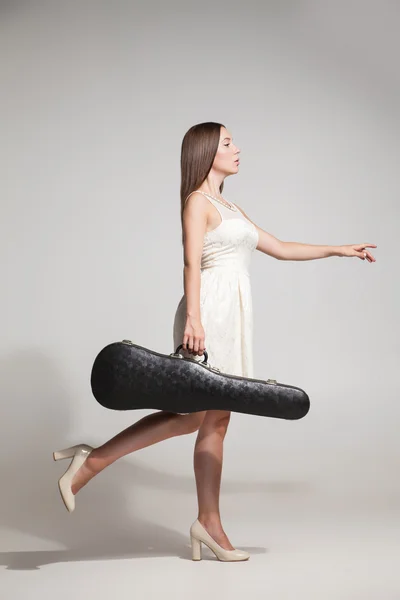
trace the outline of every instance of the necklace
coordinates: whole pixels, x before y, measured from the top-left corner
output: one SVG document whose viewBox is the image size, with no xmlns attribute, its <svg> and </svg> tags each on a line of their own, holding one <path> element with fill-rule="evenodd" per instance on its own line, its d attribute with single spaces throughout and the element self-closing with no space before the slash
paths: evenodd
<svg viewBox="0 0 400 600">
<path fill-rule="evenodd" d="M 222 201 L 222 200 L 200 190 L 198 191 L 200 191 L 207 196 L 211 197 L 212 198 L 220 203 L 227 208 L 233 211 L 237 211 L 237 210 L 236 206 L 235 206 L 229 202 L 225 201 L 226 200 Z"/>
</svg>

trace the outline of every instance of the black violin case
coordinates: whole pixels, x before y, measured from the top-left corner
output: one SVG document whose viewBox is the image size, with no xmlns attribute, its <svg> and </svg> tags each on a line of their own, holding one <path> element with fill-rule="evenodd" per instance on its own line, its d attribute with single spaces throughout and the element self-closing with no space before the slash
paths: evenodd
<svg viewBox="0 0 400 600">
<path fill-rule="evenodd" d="M 130 339 L 109 344 L 101 350 L 95 359 L 91 373 L 91 386 L 94 397 L 105 408 L 117 410 L 154 409 L 177 413 L 189 413 L 208 410 L 223 410 L 291 420 L 300 419 L 308 413 L 310 406 L 309 398 L 305 391 L 298 387 L 281 383 L 271 379 L 263 380 L 238 376 L 224 373 L 207 363 L 208 355 L 204 349 L 204 362 L 191 358 L 187 358 L 177 352 L 184 346 L 180 345 L 174 353 L 166 355 L 133 343 Z"/>
</svg>

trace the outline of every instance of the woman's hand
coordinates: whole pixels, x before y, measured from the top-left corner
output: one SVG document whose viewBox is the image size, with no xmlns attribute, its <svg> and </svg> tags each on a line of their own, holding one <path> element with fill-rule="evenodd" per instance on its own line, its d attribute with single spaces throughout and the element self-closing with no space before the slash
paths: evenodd
<svg viewBox="0 0 400 600">
<path fill-rule="evenodd" d="M 203 355 L 205 349 L 204 345 L 205 341 L 205 333 L 202 325 L 200 320 L 192 317 L 187 317 L 182 344 L 184 349 L 193 354 L 199 356 Z"/>
<path fill-rule="evenodd" d="M 378 247 L 373 244 L 362 243 L 364 244 L 348 245 L 344 245 L 340 246 L 340 256 L 345 257 L 352 257 L 356 256 L 363 260 L 367 259 L 370 262 L 376 262 L 376 260 L 369 251 L 365 251 L 365 248 L 369 247 L 374 248 Z"/>
</svg>

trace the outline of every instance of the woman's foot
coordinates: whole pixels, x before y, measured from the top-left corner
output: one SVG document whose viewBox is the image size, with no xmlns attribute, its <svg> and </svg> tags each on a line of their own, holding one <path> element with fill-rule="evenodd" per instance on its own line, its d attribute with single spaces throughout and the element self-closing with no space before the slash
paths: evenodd
<svg viewBox="0 0 400 600">
<path fill-rule="evenodd" d="M 61 496 L 68 511 L 72 513 L 75 508 L 75 497 L 72 491 L 72 481 L 84 465 L 89 458 L 94 448 L 86 444 L 79 444 L 64 449 L 53 452 L 53 459 L 56 461 L 64 459 L 71 458 L 71 462 L 64 474 L 58 481 L 58 485 Z M 75 490 L 80 486 L 84 485 L 82 475 L 80 475 L 76 483 Z"/>
<path fill-rule="evenodd" d="M 239 549 L 225 549 L 224 545 L 229 548 L 230 543 L 222 529 L 220 522 L 216 522 L 214 530 L 212 523 L 209 527 L 213 534 L 212 536 L 198 519 L 190 526 L 190 533 L 192 552 L 192 560 L 198 561 L 202 559 L 202 543 L 209 547 L 220 561 L 245 561 L 249 559 L 251 555 L 247 552 Z"/>
<path fill-rule="evenodd" d="M 197 519 L 206 530 L 209 534 L 223 549 L 228 550 L 235 550 L 224 531 L 220 522 L 215 521 L 209 521 L 200 517 Z"/>
<path fill-rule="evenodd" d="M 72 480 L 71 485 L 71 490 L 73 495 L 76 495 L 78 491 L 88 483 L 97 473 L 94 467 L 94 462 L 92 456 L 93 451 L 91 454 L 75 474 Z"/>
</svg>

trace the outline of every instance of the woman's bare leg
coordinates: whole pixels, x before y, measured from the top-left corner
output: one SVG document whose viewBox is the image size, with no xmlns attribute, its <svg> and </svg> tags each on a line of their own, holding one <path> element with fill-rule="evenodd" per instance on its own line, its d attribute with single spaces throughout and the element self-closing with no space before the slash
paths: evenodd
<svg viewBox="0 0 400 600">
<path fill-rule="evenodd" d="M 163 411 L 147 415 L 115 436 L 104 444 L 94 449 L 75 475 L 72 484 L 72 493 L 76 494 L 84 485 L 98 473 L 121 457 L 128 454 L 174 436 L 192 433 L 198 429 L 206 413 L 205 411 L 184 415 Z"/>
<path fill-rule="evenodd" d="M 198 519 L 218 544 L 228 551 L 234 549 L 224 531 L 221 522 L 219 502 L 220 488 L 223 458 L 223 444 L 230 418 L 230 411 L 208 410 L 199 429 L 195 445 L 194 456 L 194 466 L 197 490 L 198 504 Z"/>
</svg>

